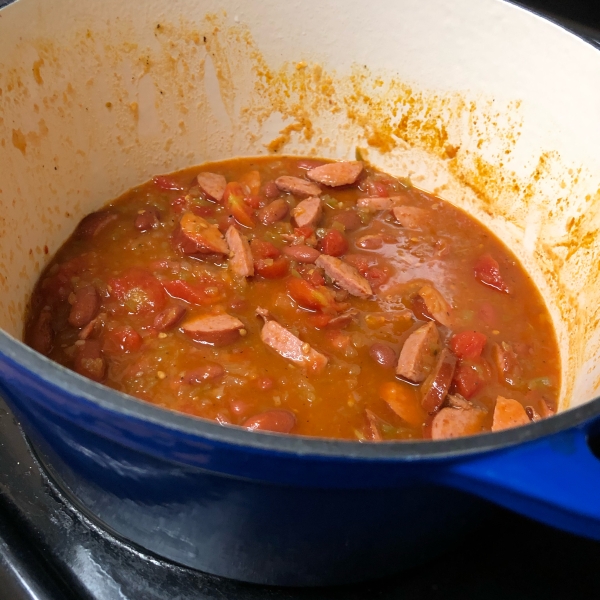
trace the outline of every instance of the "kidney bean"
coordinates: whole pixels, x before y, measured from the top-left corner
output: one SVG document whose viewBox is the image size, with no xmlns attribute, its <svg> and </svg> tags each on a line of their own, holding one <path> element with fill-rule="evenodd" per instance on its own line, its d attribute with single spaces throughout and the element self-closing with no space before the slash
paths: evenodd
<svg viewBox="0 0 600 600">
<path fill-rule="evenodd" d="M 52 349 L 54 333 L 52 327 L 52 315 L 50 310 L 42 310 L 37 320 L 36 326 L 33 331 L 33 335 L 31 343 L 32 347 L 37 351 L 45 355 L 48 355 Z"/>
<path fill-rule="evenodd" d="M 78 342 L 76 349 L 74 368 L 76 372 L 97 382 L 101 382 L 105 378 L 107 367 L 106 362 L 101 349 L 101 342 L 98 340 L 89 340 L 84 340 L 82 344 Z"/>
<path fill-rule="evenodd" d="M 93 285 L 88 285 L 78 289 L 75 293 L 75 299 L 72 305 L 68 320 L 69 324 L 74 327 L 83 327 L 96 317 L 100 308 L 100 297 L 96 289 Z"/>
<path fill-rule="evenodd" d="M 154 320 L 153 326 L 159 331 L 165 331 L 173 327 L 181 321 L 186 312 L 184 307 L 177 305 L 172 305 L 158 314 Z"/>
<path fill-rule="evenodd" d="M 346 231 L 352 231 L 362 227 L 362 223 L 359 216 L 354 210 L 348 210 L 337 213 L 333 218 L 333 221 L 339 223 L 344 226 Z"/>
<path fill-rule="evenodd" d="M 225 372 L 224 368 L 220 365 L 216 363 L 207 363 L 190 371 L 184 376 L 184 382 L 191 384 L 197 384 L 216 379 L 222 377 Z"/>
<path fill-rule="evenodd" d="M 395 367 L 397 360 L 396 352 L 389 346 L 383 343 L 377 342 L 370 345 L 369 352 L 370 357 L 382 366 L 386 368 L 391 368 Z"/>
<path fill-rule="evenodd" d="M 381 248 L 383 245 L 383 241 L 381 237 L 373 235 L 368 235 L 360 238 L 356 243 L 357 246 L 364 249 L 373 250 Z"/>
<path fill-rule="evenodd" d="M 139 213 L 137 215 L 134 222 L 134 227 L 141 232 L 145 232 L 154 229 L 158 224 L 160 220 L 160 214 L 158 210 L 154 207 L 149 207 L 144 209 Z"/>
<path fill-rule="evenodd" d="M 258 219 L 265 225 L 270 225 L 285 218 L 289 211 L 289 205 L 281 198 L 275 200 L 258 211 Z"/>
<path fill-rule="evenodd" d="M 253 416 L 247 419 L 243 422 L 242 426 L 251 431 L 259 430 L 262 431 L 269 431 L 281 433 L 289 433 L 295 425 L 296 421 L 295 415 L 290 411 L 282 409 L 273 409 Z"/>
<path fill-rule="evenodd" d="M 279 189 L 274 181 L 269 181 L 264 185 L 263 192 L 266 198 L 270 199 L 274 199 L 279 197 L 280 193 Z"/>
<path fill-rule="evenodd" d="M 305 264 L 314 263 L 318 259 L 321 254 L 318 250 L 307 245 L 296 245 L 283 248 L 283 254 L 300 263 L 307 263 Z"/>
</svg>

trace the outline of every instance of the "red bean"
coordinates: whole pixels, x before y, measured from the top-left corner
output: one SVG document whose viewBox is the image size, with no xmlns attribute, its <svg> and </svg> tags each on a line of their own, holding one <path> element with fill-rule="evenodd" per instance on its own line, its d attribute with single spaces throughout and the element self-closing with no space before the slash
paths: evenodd
<svg viewBox="0 0 600 600">
<path fill-rule="evenodd" d="M 295 425 L 296 421 L 295 415 L 290 411 L 282 409 L 274 409 L 253 416 L 245 420 L 241 425 L 251 431 L 258 430 L 265 431 L 269 431 L 281 433 L 289 433 Z"/>
<path fill-rule="evenodd" d="M 191 384 L 197 384 L 216 379 L 222 377 L 225 371 L 223 367 L 216 363 L 207 363 L 190 371 L 184 376 L 184 382 Z"/>
<path fill-rule="evenodd" d="M 304 263 L 308 264 L 313 263 L 322 255 L 318 250 L 307 245 L 295 245 L 283 248 L 283 254 L 300 263 Z"/>
<path fill-rule="evenodd" d="M 75 299 L 72 305 L 68 320 L 69 324 L 78 328 L 83 327 L 96 317 L 100 308 L 100 297 L 96 289 L 93 285 L 88 285 L 78 289 L 75 293 Z"/>
<path fill-rule="evenodd" d="M 141 232 L 145 232 L 154 229 L 158 224 L 160 220 L 160 214 L 158 210 L 154 207 L 148 207 L 150 208 L 143 209 L 143 211 L 137 214 L 134 223 L 135 228 Z"/>
<path fill-rule="evenodd" d="M 74 364 L 74 368 L 76 372 L 95 381 L 100 382 L 103 380 L 106 374 L 107 366 L 101 348 L 101 344 L 99 340 L 89 340 L 89 339 L 77 344 Z"/>
<path fill-rule="evenodd" d="M 369 354 L 373 360 L 374 360 L 382 366 L 388 368 L 392 368 L 396 366 L 397 358 L 395 351 L 389 346 L 383 343 L 377 342 L 371 345 L 369 349 Z"/>
<path fill-rule="evenodd" d="M 373 235 L 362 236 L 357 242 L 356 245 L 361 248 L 371 250 L 380 249 L 383 245 L 383 241 L 381 237 Z"/>
<path fill-rule="evenodd" d="M 280 192 L 277 186 L 274 181 L 270 181 L 265 184 L 263 191 L 266 198 L 271 199 L 279 198 Z"/>
<path fill-rule="evenodd" d="M 332 221 L 337 222 L 344 226 L 346 231 L 352 231 L 362 227 L 362 223 L 359 216 L 355 211 L 351 210 L 345 211 L 335 214 Z"/>
<path fill-rule="evenodd" d="M 289 205 L 281 198 L 275 200 L 258 211 L 258 219 L 265 225 L 270 225 L 283 219 L 286 217 L 289 211 Z"/>
<path fill-rule="evenodd" d="M 158 314 L 154 320 L 153 326 L 159 331 L 165 331 L 170 329 L 180 322 L 187 310 L 184 307 L 177 305 L 172 305 Z"/>
<path fill-rule="evenodd" d="M 50 310 L 43 310 L 39 316 L 35 327 L 33 331 L 33 335 L 31 345 L 37 351 L 43 354 L 48 355 L 52 349 L 54 332 L 52 326 L 52 315 Z"/>
</svg>

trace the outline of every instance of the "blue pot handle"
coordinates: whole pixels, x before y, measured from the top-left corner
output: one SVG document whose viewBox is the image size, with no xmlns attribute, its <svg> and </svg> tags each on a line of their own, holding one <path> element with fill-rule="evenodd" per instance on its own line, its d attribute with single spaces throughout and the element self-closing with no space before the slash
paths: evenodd
<svg viewBox="0 0 600 600">
<path fill-rule="evenodd" d="M 446 483 L 484 498 L 504 507 L 552 526 L 583 536 L 600 540 L 600 460 L 593 455 L 588 444 L 588 434 L 595 420 L 541 439 L 455 462 L 442 477 Z"/>
</svg>

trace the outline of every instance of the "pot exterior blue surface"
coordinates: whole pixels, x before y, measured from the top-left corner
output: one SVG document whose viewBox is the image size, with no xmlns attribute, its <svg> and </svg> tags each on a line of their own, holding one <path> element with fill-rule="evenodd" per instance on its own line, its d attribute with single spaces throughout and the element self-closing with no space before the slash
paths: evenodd
<svg viewBox="0 0 600 600">
<path fill-rule="evenodd" d="M 320 585 L 357 581 L 386 575 L 433 557 L 478 524 L 488 508 L 482 497 L 569 531 L 600 539 L 600 466 L 588 448 L 586 436 L 596 431 L 598 406 L 591 405 L 540 424 L 498 434 L 439 443 L 389 444 L 360 444 L 251 433 L 185 417 L 111 392 L 57 367 L 23 347 L 20 362 L 0 352 L 0 390 L 21 421 L 41 459 L 57 481 L 90 516 L 117 535 L 167 559 L 212 573 L 251 582 L 285 585 Z M 112 406 L 103 403 L 103 393 Z"/>
<path fill-rule="evenodd" d="M 244 581 L 277 585 L 321 585 L 345 583 L 384 576 L 424 561 L 446 550 L 450 544 L 477 525 L 486 511 L 485 504 L 473 496 L 421 479 L 411 464 L 387 463 L 383 469 L 373 465 L 365 467 L 379 471 L 379 488 L 364 487 L 359 469 L 350 458 L 345 462 L 343 487 L 333 486 L 325 471 L 316 471 L 300 456 L 288 457 L 286 469 L 305 482 L 304 486 L 234 477 L 148 455 L 93 433 L 57 414 L 47 411 L 35 398 L 24 399 L 16 388 L 4 387 L 3 393 L 22 423 L 38 455 L 56 481 L 86 513 L 113 533 L 172 561 L 207 572 Z M 219 447 L 207 445 L 204 452 L 220 453 Z M 332 472 L 343 466 L 337 461 L 329 461 Z M 115 415 L 115 428 L 119 428 L 119 415 Z M 264 478 L 274 479 L 270 472 Z"/>
</svg>

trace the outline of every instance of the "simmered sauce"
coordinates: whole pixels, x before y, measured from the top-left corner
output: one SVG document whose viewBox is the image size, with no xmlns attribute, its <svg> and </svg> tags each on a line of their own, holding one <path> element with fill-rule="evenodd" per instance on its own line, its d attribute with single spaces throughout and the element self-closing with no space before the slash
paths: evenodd
<svg viewBox="0 0 600 600">
<path fill-rule="evenodd" d="M 25 334 L 26 342 L 58 363 L 111 387 L 160 406 L 231 425 L 312 436 L 366 440 L 452 437 L 514 426 L 551 415 L 556 409 L 560 382 L 558 348 L 548 312 L 535 286 L 511 253 L 491 232 L 458 208 L 360 163 L 331 163 L 290 157 L 229 160 L 154 178 L 84 219 L 43 273 L 33 293 Z"/>
</svg>

